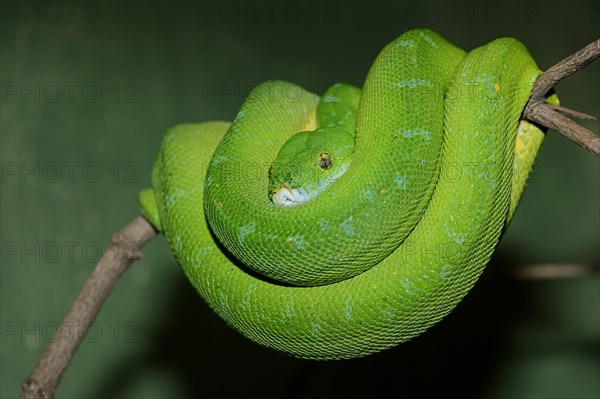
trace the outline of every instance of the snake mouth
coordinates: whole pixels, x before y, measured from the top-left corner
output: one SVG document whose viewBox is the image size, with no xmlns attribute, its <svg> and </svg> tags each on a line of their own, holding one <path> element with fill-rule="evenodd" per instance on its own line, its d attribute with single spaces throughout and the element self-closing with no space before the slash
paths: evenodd
<svg viewBox="0 0 600 399">
<path fill-rule="evenodd" d="M 289 206 L 298 205 L 310 201 L 319 193 L 323 191 L 344 174 L 348 167 L 348 163 L 341 167 L 333 174 L 326 179 L 321 180 L 316 186 L 311 185 L 306 187 L 289 188 L 285 183 L 281 183 L 278 187 L 271 192 L 271 199 L 274 204 L 284 206 Z"/>
<path fill-rule="evenodd" d="M 290 188 L 284 185 L 280 185 L 277 189 L 273 190 L 272 195 L 272 200 L 276 205 L 287 206 L 297 205 L 308 201 L 312 199 L 312 195 L 310 191 L 304 188 Z"/>
</svg>

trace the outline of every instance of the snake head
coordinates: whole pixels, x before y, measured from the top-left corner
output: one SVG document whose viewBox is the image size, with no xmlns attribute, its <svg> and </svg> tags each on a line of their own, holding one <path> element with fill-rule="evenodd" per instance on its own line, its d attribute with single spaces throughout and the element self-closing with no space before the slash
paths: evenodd
<svg viewBox="0 0 600 399">
<path fill-rule="evenodd" d="M 269 197 L 274 204 L 284 206 L 297 205 L 309 201 L 322 192 L 345 172 L 349 165 L 354 146 L 354 139 L 352 135 L 338 128 L 323 127 L 312 131 L 306 131 L 300 132 L 291 137 L 281 148 L 275 160 L 269 170 Z"/>
</svg>

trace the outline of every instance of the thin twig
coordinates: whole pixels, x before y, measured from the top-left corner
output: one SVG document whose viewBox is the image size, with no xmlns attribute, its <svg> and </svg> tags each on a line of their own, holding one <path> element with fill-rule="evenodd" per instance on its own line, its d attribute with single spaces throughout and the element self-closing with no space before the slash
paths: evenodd
<svg viewBox="0 0 600 399">
<path fill-rule="evenodd" d="M 576 118 L 584 120 L 593 120 L 591 121 L 598 119 L 594 116 L 590 115 L 562 106 L 557 106 L 552 104 L 548 104 L 549 107 L 564 114 L 570 115 Z"/>
<path fill-rule="evenodd" d="M 523 112 L 523 118 L 556 131 L 572 141 L 586 149 L 595 155 L 600 157 L 600 137 L 589 130 L 571 120 L 560 112 L 569 113 L 575 117 L 588 116 L 579 112 L 566 109 L 560 109 L 545 102 L 545 96 L 558 82 L 586 66 L 600 56 L 600 39 L 598 39 L 553 66 L 540 75 L 535 84 L 530 98 Z"/>
<path fill-rule="evenodd" d="M 583 127 L 559 112 L 555 111 L 545 103 L 535 108 L 535 116 L 527 119 L 552 129 L 584 148 L 596 156 L 600 156 L 600 137 L 594 133 Z"/>
<path fill-rule="evenodd" d="M 552 280 L 568 278 L 579 278 L 600 275 L 600 263 L 578 264 L 542 263 L 540 264 L 527 264 L 516 267 L 505 268 L 495 267 L 486 269 L 483 277 L 487 280 L 494 280 L 503 279 L 528 281 L 547 280 Z"/>
<path fill-rule="evenodd" d="M 146 219 L 142 217 L 137 217 L 119 232 L 114 234 L 111 242 L 77 296 L 63 320 L 54 337 L 46 348 L 36 367 L 22 385 L 21 398 L 53 398 L 55 390 L 65 370 L 86 333 L 87 329 L 95 318 L 107 297 L 119 278 L 128 267 L 132 261 L 140 259 L 142 255 L 140 249 L 144 244 L 155 236 L 156 232 Z"/>
</svg>

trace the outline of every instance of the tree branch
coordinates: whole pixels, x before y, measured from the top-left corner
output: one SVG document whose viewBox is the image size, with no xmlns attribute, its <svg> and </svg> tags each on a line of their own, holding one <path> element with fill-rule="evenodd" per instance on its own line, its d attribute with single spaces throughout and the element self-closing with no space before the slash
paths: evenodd
<svg viewBox="0 0 600 399">
<path fill-rule="evenodd" d="M 523 118 L 556 131 L 595 155 L 600 157 L 600 137 L 562 114 L 561 112 L 585 119 L 589 119 L 589 116 L 563 107 L 556 107 L 545 102 L 545 96 L 558 82 L 586 66 L 600 56 L 600 39 L 598 39 L 553 66 L 539 76 L 535 84 L 530 98 L 523 112 Z"/>
<path fill-rule="evenodd" d="M 157 234 L 151 224 L 142 217 L 137 217 L 120 231 L 114 234 L 111 242 L 77 296 L 63 320 L 54 337 L 46 348 L 38 363 L 27 379 L 22 383 L 21 398 L 53 398 L 55 390 L 65 370 L 82 340 L 88 328 L 95 318 L 103 304 L 119 278 L 132 262 L 141 258 L 140 248 Z"/>
</svg>

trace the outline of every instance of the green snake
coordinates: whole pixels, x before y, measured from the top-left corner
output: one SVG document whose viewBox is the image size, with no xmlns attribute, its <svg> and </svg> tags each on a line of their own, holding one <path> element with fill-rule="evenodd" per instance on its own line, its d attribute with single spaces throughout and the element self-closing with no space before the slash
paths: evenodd
<svg viewBox="0 0 600 399">
<path fill-rule="evenodd" d="M 267 81 L 252 90 L 233 122 L 216 121 L 175 126 L 165 133 L 152 172 L 152 187 L 140 192 L 140 211 L 163 233 L 178 263 L 207 304 L 231 326 L 255 342 L 301 358 L 326 360 L 360 357 L 386 349 L 417 336 L 448 314 L 476 283 L 514 213 L 545 132 L 520 118 L 540 70 L 523 44 L 514 38 L 500 38 L 466 53 L 429 29 L 407 31 L 383 49 L 370 68 L 362 89 L 338 83 L 319 96 L 287 81 Z"/>
</svg>

